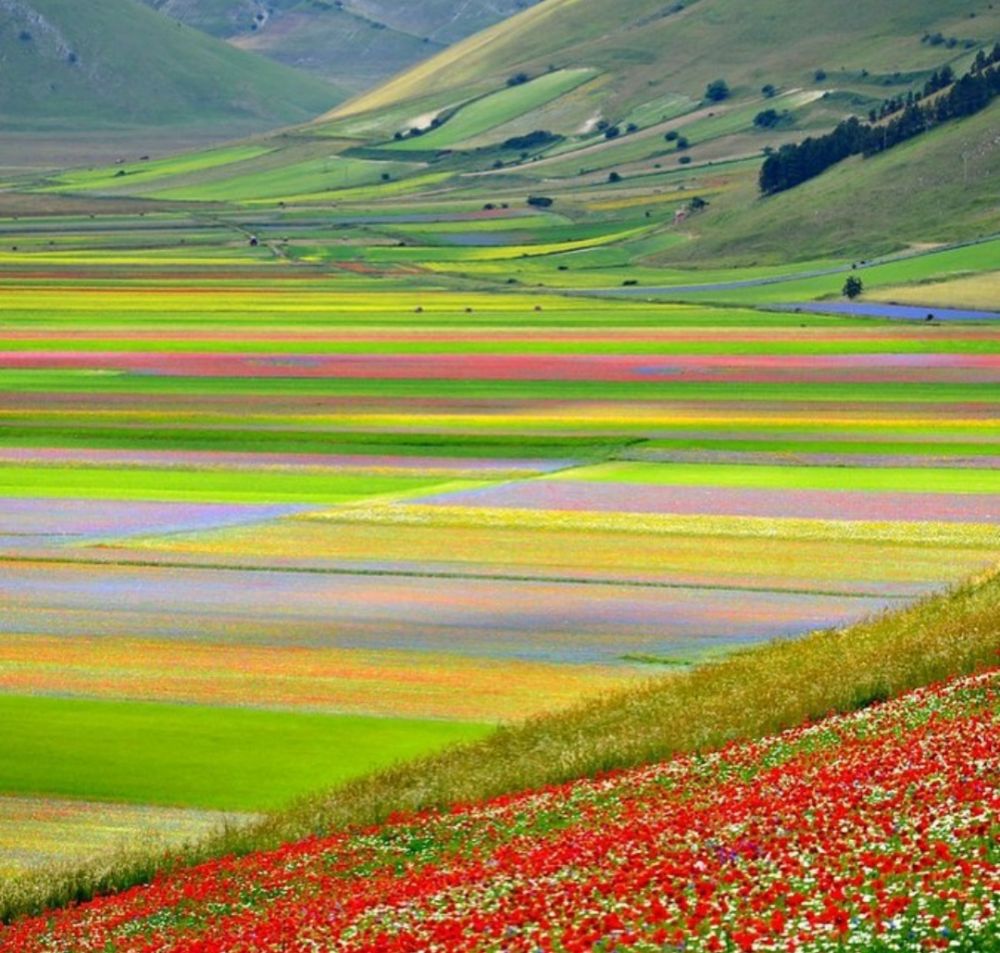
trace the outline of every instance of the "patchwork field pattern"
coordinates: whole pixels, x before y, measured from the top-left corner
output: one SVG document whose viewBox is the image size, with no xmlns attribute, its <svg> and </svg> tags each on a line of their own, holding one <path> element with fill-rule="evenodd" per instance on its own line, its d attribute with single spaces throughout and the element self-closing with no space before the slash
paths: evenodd
<svg viewBox="0 0 1000 953">
<path fill-rule="evenodd" d="M 554 280 L 565 254 L 617 255 L 610 243 L 642 238 L 638 220 L 582 228 L 552 215 L 416 208 L 395 217 L 346 213 L 358 243 L 337 245 L 308 220 L 283 222 L 290 237 L 249 247 L 242 219 L 203 226 L 178 214 L 95 224 L 85 218 L 25 226 L 21 250 L 0 254 L 0 604 L 0 701 L 17 707 L 21 739 L 0 749 L 1 814 L 23 816 L 25 799 L 52 799 L 53 817 L 66 817 L 69 856 L 88 846 L 79 817 L 105 806 L 65 813 L 65 799 L 158 805 L 134 821 L 137 829 L 184 830 L 183 818 L 156 811 L 263 811 L 316 787 L 646 678 L 766 640 L 848 623 L 961 579 L 997 560 L 1000 346 L 993 327 L 975 323 L 944 327 L 748 308 L 455 287 L 435 271 L 438 254 L 536 255 Z M 43 741 L 71 715 L 105 736 L 127 712 L 185 736 L 198 723 L 231 746 L 228 761 L 210 746 L 147 745 L 116 761 L 105 746 L 55 768 Z M 0 866 L 16 867 L 50 855 L 46 846 L 0 849 Z M 256 788 L 247 769 L 266 762 L 277 784 Z M 249 719 L 261 719 L 255 750 L 237 744 Z M 140 781 L 166 772 L 177 781 L 156 795 Z M 273 739 L 297 737 L 294 760 Z M 44 822 L 30 837 L 52 843 Z"/>
</svg>

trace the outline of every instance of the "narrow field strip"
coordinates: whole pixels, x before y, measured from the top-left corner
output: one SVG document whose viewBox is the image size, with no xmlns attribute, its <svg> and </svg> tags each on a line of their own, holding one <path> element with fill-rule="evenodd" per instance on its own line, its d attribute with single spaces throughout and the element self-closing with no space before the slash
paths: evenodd
<svg viewBox="0 0 1000 953">
<path fill-rule="evenodd" d="M 303 503 L 342 503 L 368 497 L 423 491 L 442 482 L 439 476 L 430 477 L 397 471 L 391 474 L 291 472 L 278 470 L 261 470 L 249 483 L 244 473 L 225 469 L 116 467 L 95 465 L 65 466 L 53 464 L 34 466 L 0 464 L 0 497 L 21 498 L 87 499 L 113 501 L 146 501 L 202 503 L 286 504 Z M 485 481 L 446 481 L 443 486 L 459 489 L 485 485 Z"/>
<path fill-rule="evenodd" d="M 834 628 L 891 606 L 927 585 L 831 585 L 828 593 L 747 586 L 646 583 L 612 578 L 599 585 L 586 575 L 549 579 L 526 572 L 505 579 L 493 573 L 469 576 L 396 571 L 280 571 L 264 564 L 258 567 L 186 565 L 174 556 L 175 564 L 82 562 L 65 559 L 5 559 L 0 589 L 6 610 L 0 618 L 0 633 L 124 638 L 295 647 L 408 650 L 484 659 L 591 665 L 620 664 L 624 655 L 699 655 L 729 651 L 773 638 L 795 638 L 813 629 Z"/>
<path fill-rule="evenodd" d="M 203 838 L 216 831 L 224 824 L 245 824 L 257 819 L 256 815 L 234 812 L 222 812 L 34 797 L 30 798 L 0 795 L 0 877 L 15 877 L 36 868 L 69 863 L 82 863 L 100 855 L 114 852 L 130 844 L 146 844 L 150 849 L 179 847 L 186 842 Z"/>
<path fill-rule="evenodd" d="M 622 666 L 563 665 L 402 650 L 365 651 L 357 649 L 227 643 L 86 636 L 41 636 L 5 632 L 0 647 L 0 693 L 136 701 L 164 701 L 282 711 L 304 711 L 492 723 L 516 721 L 627 685 L 647 673 Z"/>
<path fill-rule="evenodd" d="M 883 467 L 876 471 L 835 467 L 759 466 L 753 467 L 640 463 L 613 463 L 573 470 L 566 474 L 554 474 L 548 480 L 596 481 L 655 486 L 707 486 L 746 489 L 769 489 L 892 492 L 901 493 L 1000 494 L 1000 473 L 986 468 L 972 472 L 949 469 Z"/>
<path fill-rule="evenodd" d="M 565 478 L 510 482 L 492 487 L 415 496 L 414 501 L 423 505 L 462 506 L 550 510 L 573 510 L 639 514 L 696 515 L 860 521 L 916 521 L 1000 524 L 1000 494 L 993 492 L 950 493 L 938 487 L 937 492 L 857 490 L 747 487 L 720 479 L 720 484 L 671 485 L 667 482 L 618 482 L 610 478 L 597 481 L 574 479 L 575 472 Z M 987 471 L 947 470 L 960 477 L 971 472 L 979 475 Z M 976 485 L 988 485 L 994 481 L 990 477 Z M 858 468 L 860 473 L 882 473 Z M 767 469 L 750 466 L 745 470 Z"/>
</svg>

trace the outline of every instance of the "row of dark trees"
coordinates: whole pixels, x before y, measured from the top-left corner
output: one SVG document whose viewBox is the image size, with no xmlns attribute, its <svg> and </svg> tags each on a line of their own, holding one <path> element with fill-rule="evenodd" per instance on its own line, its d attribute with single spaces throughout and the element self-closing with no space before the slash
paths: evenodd
<svg viewBox="0 0 1000 953">
<path fill-rule="evenodd" d="M 985 108 L 1000 92 L 1000 43 L 989 53 L 982 52 L 969 72 L 948 86 L 941 86 L 930 95 L 936 98 L 909 102 L 895 118 L 881 124 L 865 123 L 854 117 L 842 122 L 829 134 L 816 138 L 810 137 L 800 143 L 784 145 L 764 162 L 760 175 L 760 189 L 765 194 L 774 194 L 794 187 L 820 174 L 846 158 L 856 155 L 873 156 L 915 137 L 944 122 L 969 116 Z"/>
<path fill-rule="evenodd" d="M 879 109 L 872 109 L 869 113 L 869 120 L 873 123 L 893 115 L 908 107 L 920 102 L 953 84 L 955 80 L 954 70 L 949 66 L 945 66 L 939 71 L 934 72 L 925 84 L 922 91 L 915 92 L 910 90 L 905 97 L 903 95 L 884 100 Z"/>
</svg>

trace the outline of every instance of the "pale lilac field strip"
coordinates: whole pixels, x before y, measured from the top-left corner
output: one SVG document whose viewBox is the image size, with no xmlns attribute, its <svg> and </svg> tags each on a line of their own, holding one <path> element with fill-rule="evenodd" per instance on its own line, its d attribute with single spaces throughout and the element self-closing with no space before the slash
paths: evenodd
<svg viewBox="0 0 1000 953">
<path fill-rule="evenodd" d="M 76 635 L 190 639 L 242 643 L 370 648 L 405 648 L 476 656 L 574 662 L 613 662 L 624 654 L 691 652 L 799 635 L 812 629 L 844 624 L 887 607 L 891 599 L 816 594 L 452 578 L 406 578 L 389 576 L 147 567 L 56 565 L 6 565 L 0 579 L 0 633 L 28 632 L 69 637 Z"/>
<path fill-rule="evenodd" d="M 924 306 L 897 305 L 874 302 L 870 303 L 850 302 L 805 302 L 807 303 L 774 305 L 774 309 L 801 311 L 817 313 L 871 317 L 916 321 L 925 321 L 930 314 L 934 320 L 947 321 L 1000 321 L 1000 310 L 955 309 Z"/>
<path fill-rule="evenodd" d="M 38 498 L 0 498 L 0 545 L 7 547 L 19 545 L 34 546 L 40 543 L 74 542 L 111 537 L 193 531 L 265 521 L 309 509 L 302 505 L 207 504 L 133 501 L 112 501 Z"/>
<path fill-rule="evenodd" d="M 656 486 L 563 479 L 558 481 L 517 481 L 494 487 L 430 495 L 410 501 L 418 504 L 551 510 L 673 514 L 682 515 L 694 514 L 871 521 L 932 521 L 1000 524 L 1000 494 L 905 493 L 782 489 L 778 490 L 716 487 Z"/>
<path fill-rule="evenodd" d="M 209 451 L 128 450 L 53 448 L 2 448 L 0 452 L 0 463 L 29 464 L 136 465 L 141 466 L 190 468 L 223 467 L 228 469 L 270 467 L 284 468 L 389 469 L 480 471 L 484 473 L 522 471 L 529 473 L 551 473 L 569 466 L 570 461 L 526 459 L 357 454 L 220 452 Z"/>
</svg>

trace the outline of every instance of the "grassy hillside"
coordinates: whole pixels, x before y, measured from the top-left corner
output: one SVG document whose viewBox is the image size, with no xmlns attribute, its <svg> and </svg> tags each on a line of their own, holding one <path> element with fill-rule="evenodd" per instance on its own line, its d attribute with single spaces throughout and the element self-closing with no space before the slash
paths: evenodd
<svg viewBox="0 0 1000 953">
<path fill-rule="evenodd" d="M 847 115 L 865 115 L 888 97 L 906 96 L 946 63 L 963 72 L 977 49 L 991 48 L 1000 35 L 1000 11 L 965 0 L 905 5 L 880 2 L 859 19 L 843 4 L 762 0 L 749 7 L 734 0 L 699 0 L 685 7 L 633 0 L 621 10 L 587 0 L 547 0 L 455 46 L 291 133 L 257 141 L 255 156 L 228 160 L 220 153 L 148 166 L 108 167 L 40 182 L 41 190 L 275 206 L 334 202 L 365 211 L 374 203 L 393 215 L 402 198 L 438 213 L 445 208 L 521 207 L 529 195 L 552 197 L 565 231 L 558 242 L 539 243 L 530 255 L 575 272 L 609 266 L 636 269 L 627 279 L 656 284 L 654 270 L 668 263 L 705 268 L 710 261 L 743 264 L 838 257 L 867 258 L 915 244 L 974 238 L 1000 229 L 1000 212 L 991 194 L 999 153 L 990 134 L 996 107 L 983 116 L 945 127 L 875 160 L 849 162 L 803 188 L 764 202 L 758 197 L 757 171 L 767 149 L 828 131 Z M 355 71 L 351 83 L 372 83 L 391 58 L 384 44 L 416 27 L 415 7 L 405 14 L 388 0 L 364 6 L 363 17 L 394 17 L 386 29 L 374 29 L 350 3 L 324 12 L 289 1 L 253 14 L 253 4 L 174 2 L 162 8 L 226 35 L 236 15 L 259 26 L 235 41 L 261 47 L 278 38 L 285 48 L 322 41 L 344 67 L 359 57 L 376 72 Z M 443 264 L 482 257 L 479 250 L 455 249 L 426 255 L 411 247 L 377 252 L 382 261 Z M 707 101 L 706 84 L 722 77 L 731 93 L 720 102 Z M 421 6 L 420 31 L 445 14 L 445 5 Z M 693 194 L 709 203 L 686 218 L 686 204 Z M 775 122 L 763 127 L 755 119 L 772 109 Z M 956 157 L 963 163 L 961 180 L 950 173 Z"/>
<path fill-rule="evenodd" d="M 97 128 L 208 126 L 221 123 L 245 132 L 308 119 L 336 102 L 342 95 L 331 85 L 243 52 L 161 16 L 136 0 L 93 0 L 84 12 L 67 0 L 16 0 L 5 5 L 0 45 L 3 80 L 0 84 L 0 121 L 7 132 L 48 132 L 75 133 Z"/>
<path fill-rule="evenodd" d="M 909 73 L 938 67 L 942 50 L 920 41 L 924 33 L 940 31 L 946 36 L 981 41 L 992 40 L 1000 23 L 1000 12 L 974 0 L 927 0 L 905 5 L 886 0 L 870 4 L 862 17 L 847 0 L 790 4 L 787 0 L 760 0 L 752 5 L 733 0 L 697 0 L 688 4 L 665 5 L 659 0 L 634 0 L 612 6 L 596 0 L 550 0 L 461 43 L 376 90 L 335 110 L 335 117 L 383 108 L 401 100 L 416 100 L 446 91 L 468 91 L 494 85 L 519 70 L 538 72 L 550 67 L 592 67 L 608 73 L 603 112 L 611 119 L 622 118 L 630 109 L 666 93 L 681 93 L 700 100 L 707 82 L 723 76 L 737 92 L 754 91 L 769 83 L 782 87 L 814 86 L 817 69 L 827 71 L 824 87 L 845 87 L 878 95 Z M 950 52 L 957 58 L 962 53 L 962 43 Z"/>
<path fill-rule="evenodd" d="M 344 0 L 338 3 L 291 0 L 144 0 L 147 4 L 184 23 L 285 64 L 313 72 L 357 93 L 368 89 L 400 71 L 443 50 L 448 45 L 510 16 L 536 0 L 475 0 L 458 5 L 440 0 L 415 3 L 404 0 Z"/>
<path fill-rule="evenodd" d="M 504 794 L 657 762 L 680 753 L 709 751 L 735 740 L 763 737 L 833 712 L 849 712 L 953 675 L 977 671 L 995 662 L 1000 643 L 1000 575 L 993 571 L 947 594 L 926 598 L 911 607 L 844 628 L 748 651 L 562 712 L 499 730 L 484 740 L 405 764 L 305 800 L 253 827 L 229 830 L 188 850 L 185 857 L 152 855 L 141 850 L 75 870 L 51 871 L 0 883 L 0 921 L 148 880 L 155 870 L 225 855 L 269 848 L 318 834 L 381 823 L 395 814 L 476 802 Z"/>
<path fill-rule="evenodd" d="M 980 114 L 941 128 L 871 159 L 855 158 L 839 164 L 820 177 L 778 196 L 761 198 L 753 178 L 718 202 L 712 213 L 687 226 L 694 242 L 675 245 L 656 259 L 691 263 L 722 258 L 738 263 L 794 260 L 808 257 L 820 249 L 826 254 L 869 258 L 893 251 L 908 243 L 972 240 L 1000 230 L 1000 148 L 997 141 L 1000 101 Z"/>
</svg>

